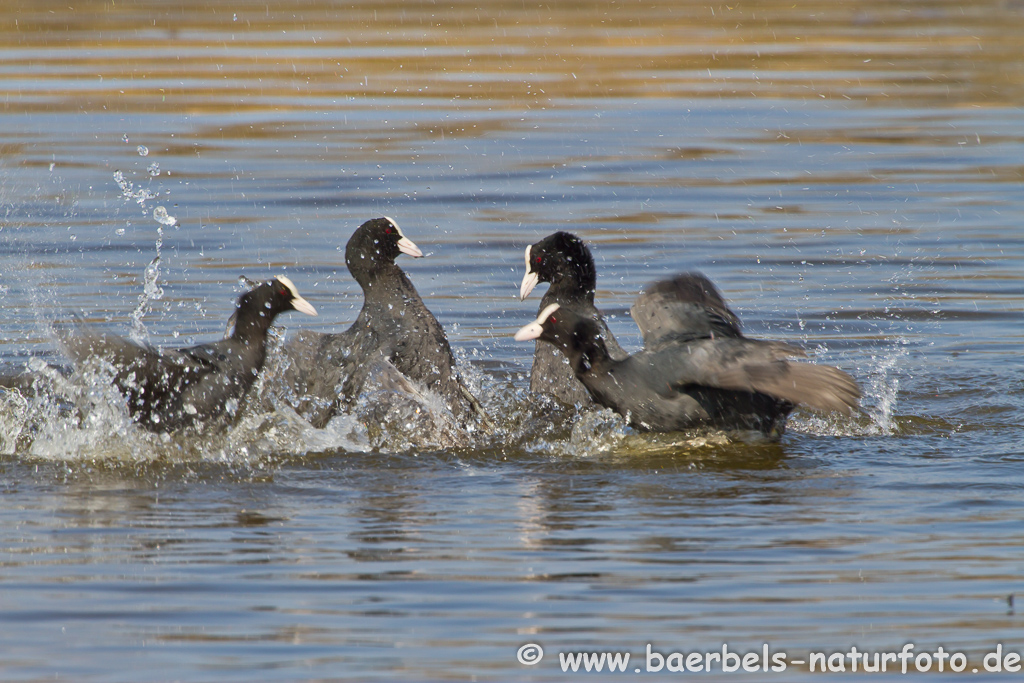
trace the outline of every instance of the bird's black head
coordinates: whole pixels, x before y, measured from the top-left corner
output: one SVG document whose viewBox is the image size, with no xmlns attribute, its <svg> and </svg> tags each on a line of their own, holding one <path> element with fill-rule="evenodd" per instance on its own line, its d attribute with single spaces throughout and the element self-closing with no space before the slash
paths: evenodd
<svg viewBox="0 0 1024 683">
<path fill-rule="evenodd" d="M 362 282 L 381 268 L 392 264 L 401 252 L 414 257 L 419 257 L 423 255 L 419 248 L 403 234 L 396 222 L 389 218 L 383 217 L 370 220 L 362 224 L 351 236 L 346 246 L 345 258 L 348 269 L 356 280 Z"/>
<path fill-rule="evenodd" d="M 292 310 L 315 316 L 317 315 L 315 308 L 301 296 L 289 278 L 280 275 L 251 289 L 239 298 L 236 311 L 232 318 L 234 322 L 234 329 L 231 336 L 245 335 L 254 329 L 267 330 L 279 313 Z"/>
<path fill-rule="evenodd" d="M 521 287 L 521 299 L 525 299 L 538 282 L 551 282 L 551 291 L 560 297 L 584 299 L 592 303 L 596 282 L 596 271 L 591 253 L 586 245 L 576 236 L 567 232 L 557 232 L 526 248 L 526 272 Z"/>
</svg>

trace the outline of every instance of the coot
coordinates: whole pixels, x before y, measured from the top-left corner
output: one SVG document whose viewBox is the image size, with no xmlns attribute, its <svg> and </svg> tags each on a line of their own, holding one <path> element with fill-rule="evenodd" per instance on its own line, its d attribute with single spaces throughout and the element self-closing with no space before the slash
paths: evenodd
<svg viewBox="0 0 1024 683">
<path fill-rule="evenodd" d="M 853 378 L 837 368 L 788 360 L 806 355 L 800 348 L 789 344 L 745 338 L 739 328 L 739 322 L 711 283 L 701 275 L 685 274 L 655 284 L 633 304 L 632 313 L 644 336 L 645 349 L 620 361 L 611 357 L 599 325 L 589 316 L 557 303 L 549 304 L 535 321 L 516 332 L 516 340 L 543 339 L 565 352 L 575 373 L 597 403 L 621 414 L 636 428 L 649 431 L 674 431 L 701 426 L 730 430 L 755 430 L 772 439 L 782 435 L 788 414 L 798 403 L 819 411 L 834 411 L 849 415 L 857 409 L 860 392 Z"/>
<path fill-rule="evenodd" d="M 402 374 L 439 396 L 461 425 L 466 426 L 476 412 L 483 424 L 488 424 L 479 403 L 471 394 L 457 371 L 454 358 L 444 330 L 422 300 L 408 277 L 394 262 L 401 252 L 414 257 L 422 257 L 420 249 L 404 235 L 394 220 L 383 217 L 364 222 L 353 234 L 346 245 L 345 257 L 347 268 L 364 292 L 364 303 L 356 320 L 348 330 L 337 334 L 302 331 L 285 347 L 286 363 L 284 377 L 292 395 L 293 406 L 316 427 L 323 427 L 332 416 L 359 397 L 372 368 L 379 367 L 378 360 L 387 359 Z"/>
<path fill-rule="evenodd" d="M 520 289 L 521 300 L 526 298 L 538 283 L 547 282 L 551 284 L 541 301 L 538 312 L 555 303 L 569 307 L 595 321 L 612 359 L 621 359 L 627 356 L 615 339 L 594 303 L 596 284 L 596 270 L 590 250 L 581 239 L 571 233 L 559 231 L 526 248 L 526 271 Z M 538 393 L 548 394 L 567 404 L 591 405 L 592 401 L 587 389 L 576 379 L 565 355 L 543 340 L 537 340 L 530 378 L 530 391 Z"/>
<path fill-rule="evenodd" d="M 315 308 L 299 295 L 294 285 L 287 277 L 278 276 L 244 293 L 238 301 L 232 333 L 223 340 L 182 349 L 161 349 L 140 345 L 111 333 L 100 332 L 79 319 L 72 328 L 59 330 L 64 347 L 74 363 L 80 365 L 94 359 L 107 362 L 114 367 L 116 385 L 126 398 L 129 412 L 139 424 L 152 431 L 167 432 L 198 425 L 221 415 L 245 396 L 257 377 L 265 362 L 267 333 L 277 315 L 290 310 L 317 316 Z"/>
</svg>

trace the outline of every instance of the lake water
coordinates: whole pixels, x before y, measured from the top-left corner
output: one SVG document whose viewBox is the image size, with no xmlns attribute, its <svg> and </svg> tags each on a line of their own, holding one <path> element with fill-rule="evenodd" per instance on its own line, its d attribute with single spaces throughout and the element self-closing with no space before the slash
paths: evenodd
<svg viewBox="0 0 1024 683">
<path fill-rule="evenodd" d="M 4 370 L 62 365 L 49 325 L 75 311 L 109 329 L 179 346 L 220 337 L 239 291 L 238 278 L 287 273 L 321 317 L 282 316 L 281 329 L 344 330 L 357 313 L 362 296 L 343 265 L 344 243 L 361 221 L 391 215 L 428 256 L 399 261 L 447 331 L 464 373 L 497 423 L 497 432 L 458 449 L 417 448 L 414 433 L 369 437 L 364 426 L 340 419 L 319 432 L 280 415 L 253 415 L 222 436 L 162 441 L 131 426 L 101 386 L 85 387 L 90 418 L 80 421 L 60 400 L 0 394 L 0 632 L 3 680 L 205 681 L 300 680 L 564 680 L 561 659 L 576 652 L 631 653 L 626 677 L 678 680 L 673 652 L 785 653 L 786 671 L 725 677 L 808 678 L 813 653 L 955 652 L 967 675 L 1001 644 L 1004 654 L 1024 651 L 1015 595 L 1024 591 L 1024 190 L 1024 4 L 1014 1 L 626 3 L 208 2 L 7 0 L 0 8 L 0 361 Z M 627 310 L 638 290 L 658 276 L 699 269 L 717 283 L 751 335 L 801 343 L 814 359 L 850 371 L 864 387 L 864 415 L 848 419 L 796 412 L 781 443 L 753 446 L 710 434 L 645 438 L 609 414 L 556 411 L 526 392 L 532 347 L 510 337 L 535 315 L 539 296 L 519 302 L 523 247 L 561 228 L 589 241 L 599 268 L 597 300 L 624 347 L 641 343 Z M 153 220 L 158 206 L 178 221 L 170 226 Z"/>
</svg>

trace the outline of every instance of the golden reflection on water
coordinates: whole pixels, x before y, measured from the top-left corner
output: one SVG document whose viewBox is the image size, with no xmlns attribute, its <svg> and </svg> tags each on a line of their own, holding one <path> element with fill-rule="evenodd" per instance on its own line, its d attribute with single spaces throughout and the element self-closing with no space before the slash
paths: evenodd
<svg viewBox="0 0 1024 683">
<path fill-rule="evenodd" d="M 927 106 L 931 103 L 998 106 L 1020 104 L 1024 88 L 1024 4 L 1018 1 L 893 3 L 876 0 L 843 3 L 778 0 L 724 4 L 700 2 L 563 2 L 544 4 L 513 2 L 356 2 L 236 2 L 222 5 L 196 1 L 150 2 L 83 0 L 74 3 L 9 0 L 0 6 L 0 82 L 3 112 L 86 110 L 199 113 L 225 111 L 319 109 L 360 106 L 364 99 L 413 98 L 418 102 L 455 101 L 461 107 L 530 108 L 569 104 L 578 98 L 832 98 L 890 106 Z"/>
</svg>

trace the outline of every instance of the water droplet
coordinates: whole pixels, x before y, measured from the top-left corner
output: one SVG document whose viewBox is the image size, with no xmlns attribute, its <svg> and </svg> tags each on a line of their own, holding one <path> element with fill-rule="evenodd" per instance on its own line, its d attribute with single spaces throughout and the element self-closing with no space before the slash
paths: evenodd
<svg viewBox="0 0 1024 683">
<path fill-rule="evenodd" d="M 138 154 L 143 157 L 148 156 L 149 152 L 149 151 L 147 147 L 143 145 L 138 145 L 137 150 Z"/>
<path fill-rule="evenodd" d="M 122 141 L 126 143 L 129 142 L 129 137 L 127 133 L 124 133 L 122 137 Z"/>
<path fill-rule="evenodd" d="M 160 168 L 159 163 L 154 162 L 147 167 L 147 171 L 150 177 L 156 177 L 160 175 Z"/>
<path fill-rule="evenodd" d="M 119 228 L 115 230 L 115 234 L 119 236 L 123 236 L 125 234 L 126 230 L 123 228 Z"/>
<path fill-rule="evenodd" d="M 177 223 L 177 219 L 174 217 L 169 215 L 165 207 L 161 206 L 156 206 L 153 212 L 153 219 L 163 225 L 172 226 Z"/>
</svg>

